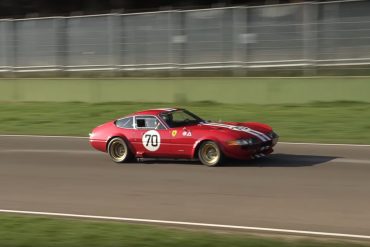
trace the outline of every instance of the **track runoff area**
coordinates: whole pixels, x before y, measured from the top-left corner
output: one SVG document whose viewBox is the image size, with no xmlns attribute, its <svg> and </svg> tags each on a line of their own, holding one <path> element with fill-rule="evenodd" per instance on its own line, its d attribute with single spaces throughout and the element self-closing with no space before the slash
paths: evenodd
<svg viewBox="0 0 370 247">
<path fill-rule="evenodd" d="M 354 212 L 347 212 L 349 215 L 341 215 L 345 218 L 353 218 L 348 220 L 350 226 L 331 227 L 327 222 L 317 222 L 318 228 L 307 229 L 312 223 L 309 219 L 312 212 L 307 214 L 307 224 L 296 224 L 297 228 L 289 227 L 274 227 L 278 225 L 284 226 L 284 221 L 280 224 L 271 219 L 272 225 L 268 225 L 269 219 L 264 220 L 264 213 L 249 221 L 254 225 L 248 225 L 249 220 L 240 221 L 236 219 L 228 221 L 236 224 L 229 224 L 227 220 L 217 219 L 217 215 L 209 215 L 210 223 L 203 221 L 197 221 L 196 214 L 191 217 L 184 217 L 191 220 L 178 220 L 182 216 L 174 217 L 176 220 L 167 219 L 161 220 L 154 217 L 131 217 L 129 210 L 125 212 L 112 208 L 113 215 L 106 215 L 98 214 L 99 210 L 89 209 L 85 212 L 83 207 L 75 210 L 63 210 L 57 207 L 36 206 L 22 197 L 22 191 L 19 195 L 21 200 L 15 200 L 9 203 L 3 203 L 0 212 L 35 215 L 110 220 L 143 223 L 224 229 L 283 234 L 317 236 L 370 240 L 370 213 L 365 205 L 369 205 L 370 199 L 365 197 L 369 195 L 370 182 L 358 180 L 353 182 L 353 186 L 359 185 L 362 189 L 355 199 L 352 194 L 347 194 L 346 188 L 337 188 L 332 191 L 327 191 L 335 201 L 342 196 L 344 200 L 352 200 L 348 205 L 339 208 L 335 215 L 339 213 L 345 213 L 344 208 L 352 206 Z M 256 168 L 265 167 L 260 175 L 266 172 L 267 176 L 280 172 L 287 172 L 287 176 L 293 176 L 302 172 L 297 168 L 302 167 L 315 182 L 325 190 L 336 178 L 323 176 L 323 181 L 315 176 L 314 169 L 323 170 L 319 173 L 338 174 L 338 179 L 342 178 L 342 172 L 348 175 L 349 179 L 353 179 L 357 174 L 351 174 L 350 170 L 356 170 L 361 173 L 370 172 L 370 145 L 341 144 L 300 143 L 280 142 L 277 147 L 275 154 L 269 158 L 259 161 L 255 161 L 251 164 L 221 167 L 222 171 L 231 174 L 231 180 L 234 173 L 240 173 L 242 168 L 247 173 L 255 173 Z M 59 136 L 7 135 L 0 135 L 1 144 L 0 152 L 3 158 L 0 162 L 0 167 L 7 171 L 8 177 L 14 173 L 8 164 L 17 164 L 22 160 L 12 159 L 14 152 L 22 151 L 31 154 L 29 157 L 31 169 L 34 164 L 46 163 L 48 155 L 55 153 L 64 156 L 70 156 L 71 160 L 57 163 L 58 169 L 64 169 L 64 165 L 68 168 L 76 155 L 97 157 L 98 152 L 94 152 L 87 144 L 87 137 Z M 167 163 L 163 165 L 159 161 L 155 167 L 149 166 L 152 170 L 161 170 L 170 168 L 172 173 L 177 169 L 181 171 L 186 167 L 190 167 L 195 173 L 198 168 L 205 171 L 216 171 L 220 168 L 209 168 L 205 169 L 201 166 L 188 166 L 177 163 L 173 164 Z M 5 192 L 0 195 L 0 201 L 8 202 L 11 194 L 17 192 L 17 188 Z M 324 209 L 336 211 L 332 206 L 339 202 L 329 202 L 330 205 L 321 204 Z M 103 154 L 98 154 L 104 161 L 116 169 L 121 167 L 110 163 Z M 333 218 L 331 224 L 341 224 L 345 222 Z M 279 214 L 285 213 L 282 218 L 290 218 L 289 211 L 279 212 Z M 88 162 L 89 159 L 77 159 L 76 166 L 82 162 Z M 319 194 L 307 194 L 313 197 L 326 196 Z M 246 177 L 245 186 L 253 185 L 254 181 L 249 184 Z M 348 181 L 343 181 L 343 187 L 348 187 Z M 140 211 L 134 211 L 132 215 L 140 215 Z M 19 147 L 18 142 L 26 143 L 23 147 Z M 8 179 L 17 181 L 17 175 Z M 363 222 L 358 222 L 359 216 L 363 217 Z M 279 205 L 279 198 L 272 199 L 271 204 L 275 199 Z M 40 198 L 40 199 L 48 202 L 49 198 Z M 342 229 L 342 231 L 331 231 L 331 229 Z M 267 205 L 266 210 L 271 209 L 271 205 Z M 231 208 L 224 207 L 228 210 L 239 210 Z M 267 225 L 259 223 L 258 218 Z M 292 214 L 298 213 L 292 208 Z M 18 204 L 16 203 L 23 200 L 24 203 Z M 143 166 L 130 166 L 126 167 L 143 167 Z M 295 224 L 287 224 L 287 226 L 294 226 Z M 89 169 L 88 165 L 82 169 Z M 252 171 L 247 172 L 249 166 Z M 339 182 L 333 186 L 340 186 Z M 154 210 L 161 210 L 160 206 Z M 232 217 L 239 216 L 232 213 Z M 144 176 L 151 173 L 143 173 Z M 24 194 L 31 191 L 23 191 Z M 288 193 L 295 193 L 293 190 Z M 337 192 L 342 190 L 342 194 Z M 245 207 L 246 212 L 249 207 Z M 357 234 L 357 226 L 359 230 Z"/>
</svg>

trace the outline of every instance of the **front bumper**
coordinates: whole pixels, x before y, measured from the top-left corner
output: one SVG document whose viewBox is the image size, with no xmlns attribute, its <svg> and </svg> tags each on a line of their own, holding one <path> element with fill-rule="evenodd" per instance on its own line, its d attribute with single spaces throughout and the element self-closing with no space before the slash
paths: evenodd
<svg viewBox="0 0 370 247">
<path fill-rule="evenodd" d="M 231 158 L 245 160 L 259 158 L 267 155 L 273 152 L 273 147 L 277 144 L 278 140 L 278 136 L 272 139 L 272 140 L 252 145 L 227 145 L 223 151 L 225 156 Z"/>
</svg>

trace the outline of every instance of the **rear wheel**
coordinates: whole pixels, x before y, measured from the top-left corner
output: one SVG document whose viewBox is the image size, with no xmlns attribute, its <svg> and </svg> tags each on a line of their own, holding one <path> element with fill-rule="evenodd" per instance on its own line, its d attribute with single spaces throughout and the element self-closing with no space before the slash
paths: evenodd
<svg viewBox="0 0 370 247">
<path fill-rule="evenodd" d="M 202 163 L 203 164 L 207 166 L 216 166 L 220 164 L 222 160 L 222 153 L 220 149 L 216 143 L 212 141 L 204 141 L 199 148 L 198 153 L 198 157 L 199 159 Z"/>
<path fill-rule="evenodd" d="M 110 157 L 114 162 L 118 163 L 122 163 L 126 162 L 132 158 L 132 154 L 128 147 L 126 141 L 119 137 L 115 137 L 109 142 L 108 146 L 107 151 Z"/>
</svg>

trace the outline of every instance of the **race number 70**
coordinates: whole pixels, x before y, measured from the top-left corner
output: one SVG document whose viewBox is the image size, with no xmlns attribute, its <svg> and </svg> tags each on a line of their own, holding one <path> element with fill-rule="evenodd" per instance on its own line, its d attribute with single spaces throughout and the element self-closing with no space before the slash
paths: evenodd
<svg viewBox="0 0 370 247">
<path fill-rule="evenodd" d="M 150 146 L 157 147 L 158 145 L 158 136 L 156 135 L 145 134 L 144 137 L 146 138 L 146 142 L 145 146 L 148 146 L 146 147 Z"/>
<path fill-rule="evenodd" d="M 145 148 L 146 149 L 150 151 L 155 151 L 159 149 L 161 140 L 159 132 L 155 130 L 151 130 L 146 132 L 145 132 L 143 136 L 142 137 L 142 143 Z"/>
</svg>

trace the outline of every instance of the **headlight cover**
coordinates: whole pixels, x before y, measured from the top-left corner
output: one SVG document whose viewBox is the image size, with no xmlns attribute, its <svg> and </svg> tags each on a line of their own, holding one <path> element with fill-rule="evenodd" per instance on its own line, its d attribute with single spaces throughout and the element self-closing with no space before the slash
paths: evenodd
<svg viewBox="0 0 370 247">
<path fill-rule="evenodd" d="M 274 139 L 278 138 L 279 136 L 273 131 L 270 132 L 266 134 L 269 138 Z"/>
<path fill-rule="evenodd" d="M 275 146 L 277 144 L 279 137 L 274 131 L 270 131 L 272 132 L 267 133 L 267 136 L 271 138 L 272 142 L 272 146 Z"/>
<path fill-rule="evenodd" d="M 240 139 L 228 141 L 227 144 L 233 146 L 238 146 L 253 145 L 258 144 L 258 140 L 254 138 L 249 138 L 245 139 Z"/>
</svg>

